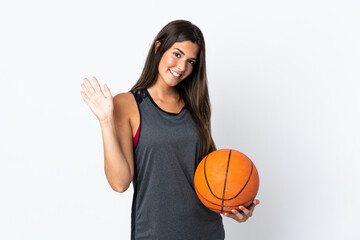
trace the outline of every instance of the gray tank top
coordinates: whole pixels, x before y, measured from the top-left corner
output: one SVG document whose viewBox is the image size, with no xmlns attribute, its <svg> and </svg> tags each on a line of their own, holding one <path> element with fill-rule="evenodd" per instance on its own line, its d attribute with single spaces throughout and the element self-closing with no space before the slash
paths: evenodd
<svg viewBox="0 0 360 240">
<path fill-rule="evenodd" d="M 138 240 L 222 240 L 226 238 L 221 215 L 206 208 L 197 197 L 194 188 L 195 159 L 199 158 L 200 140 L 195 124 L 186 106 L 178 113 L 172 113 L 164 111 L 154 102 L 146 88 L 144 89 L 131 91 L 136 100 L 140 116 L 140 126 L 138 142 L 134 149 L 134 172 L 133 185 L 134 191 L 131 216 L 131 240 Z"/>
</svg>

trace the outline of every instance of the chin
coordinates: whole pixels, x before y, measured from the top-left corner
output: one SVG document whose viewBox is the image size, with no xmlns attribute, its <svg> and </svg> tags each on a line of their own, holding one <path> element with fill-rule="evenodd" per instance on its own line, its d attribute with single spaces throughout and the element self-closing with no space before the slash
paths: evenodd
<svg viewBox="0 0 360 240">
<path fill-rule="evenodd" d="M 176 86 L 176 85 L 182 81 L 182 79 L 180 80 L 169 79 L 171 80 L 167 81 L 167 85 L 171 86 L 172 87 Z"/>
<path fill-rule="evenodd" d="M 176 83 L 171 82 L 173 83 L 168 84 L 168 86 L 173 87 L 178 86 L 176 85 L 180 82 L 174 82 Z"/>
</svg>

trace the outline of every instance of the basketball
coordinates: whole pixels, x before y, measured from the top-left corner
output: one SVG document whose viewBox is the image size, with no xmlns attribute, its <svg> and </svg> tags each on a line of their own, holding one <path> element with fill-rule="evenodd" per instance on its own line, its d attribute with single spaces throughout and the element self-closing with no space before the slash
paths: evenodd
<svg viewBox="0 0 360 240">
<path fill-rule="evenodd" d="M 231 213 L 232 209 L 237 208 L 241 205 L 247 208 L 253 201 L 258 191 L 259 185 L 259 176 L 256 168 L 252 161 L 244 154 L 234 149 L 220 149 L 212 152 L 203 158 L 196 169 L 194 177 L 194 185 L 196 193 L 201 202 L 209 209 L 218 213 Z"/>
</svg>

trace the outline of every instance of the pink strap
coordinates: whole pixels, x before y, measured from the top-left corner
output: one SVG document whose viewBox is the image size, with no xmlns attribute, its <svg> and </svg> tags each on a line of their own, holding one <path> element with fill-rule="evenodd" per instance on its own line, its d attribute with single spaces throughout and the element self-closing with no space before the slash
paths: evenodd
<svg viewBox="0 0 360 240">
<path fill-rule="evenodd" d="M 140 124 L 139 126 L 135 136 L 133 140 L 133 147 L 135 148 L 137 144 L 139 136 Z"/>
</svg>

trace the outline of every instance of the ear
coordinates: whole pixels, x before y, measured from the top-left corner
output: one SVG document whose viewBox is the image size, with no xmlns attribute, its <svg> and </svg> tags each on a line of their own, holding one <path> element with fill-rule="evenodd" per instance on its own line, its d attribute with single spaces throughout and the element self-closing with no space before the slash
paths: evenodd
<svg viewBox="0 0 360 240">
<path fill-rule="evenodd" d="M 161 42 L 160 41 L 156 41 L 155 44 L 155 54 L 157 52 L 157 48 L 161 45 Z"/>
</svg>

